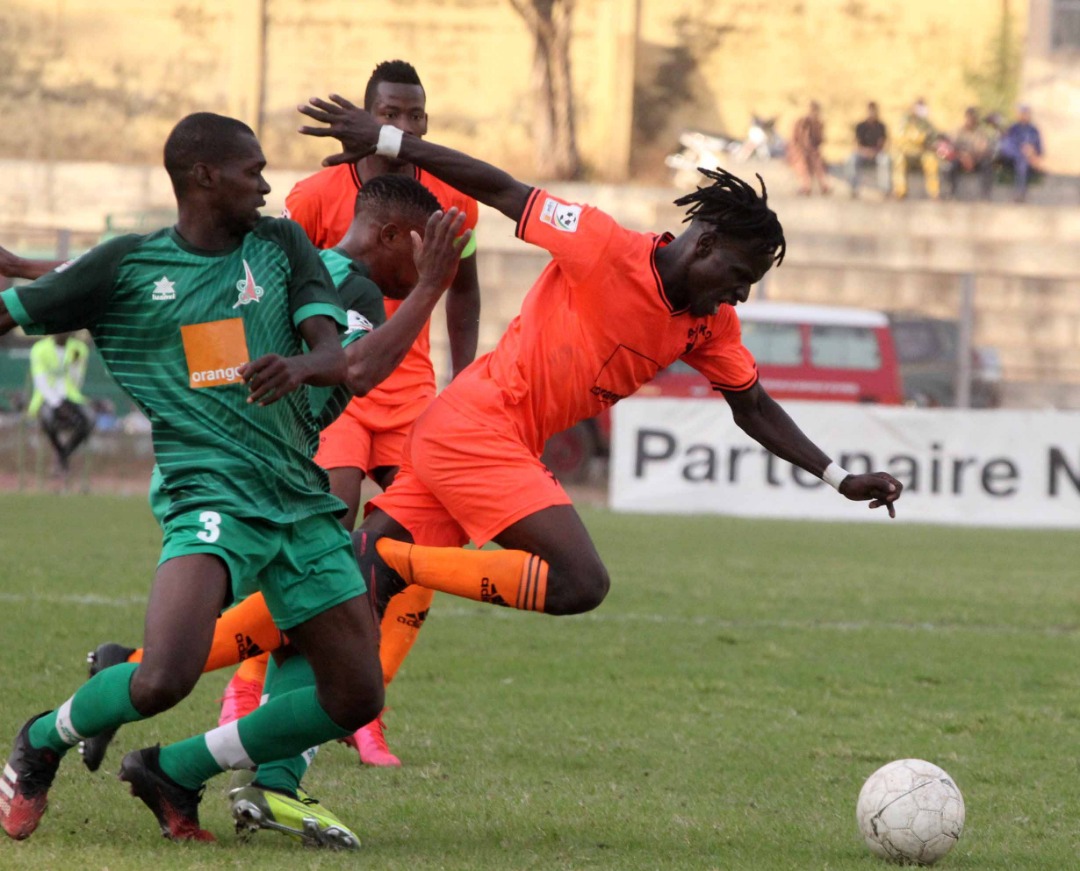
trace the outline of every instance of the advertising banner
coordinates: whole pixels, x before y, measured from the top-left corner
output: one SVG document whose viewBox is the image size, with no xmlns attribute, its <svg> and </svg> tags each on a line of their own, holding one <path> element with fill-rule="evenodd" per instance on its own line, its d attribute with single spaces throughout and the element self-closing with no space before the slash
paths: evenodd
<svg viewBox="0 0 1080 871">
<path fill-rule="evenodd" d="M 931 409 L 839 403 L 784 402 L 783 407 L 803 431 L 848 472 L 887 471 L 906 487 L 897 508 L 899 517 L 915 522 L 1012 527 L 1080 527 L 1080 412 Z M 760 517 L 869 521 L 889 520 L 886 511 L 844 499 L 815 477 L 773 456 L 737 427 L 723 399 L 630 398 L 614 406 L 609 492 L 611 508 L 622 512 L 707 513 Z"/>
</svg>

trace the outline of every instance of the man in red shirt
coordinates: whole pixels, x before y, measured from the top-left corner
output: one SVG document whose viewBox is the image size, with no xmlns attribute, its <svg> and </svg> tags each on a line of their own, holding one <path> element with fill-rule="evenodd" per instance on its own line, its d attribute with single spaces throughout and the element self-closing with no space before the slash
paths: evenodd
<svg viewBox="0 0 1080 871">
<path fill-rule="evenodd" d="M 743 345 L 734 308 L 785 252 L 783 231 L 763 194 L 725 171 L 705 172 L 712 184 L 675 201 L 688 208 L 689 227 L 678 237 L 628 231 L 598 209 L 570 203 L 518 181 L 496 167 L 389 127 L 337 95 L 329 101 L 316 99 L 299 111 L 327 126 L 301 127 L 302 133 L 339 138 L 345 150 L 323 161 L 332 166 L 374 153 L 402 159 L 422 167 L 515 221 L 519 238 L 547 249 L 554 257 L 525 299 L 523 308 L 494 351 L 476 360 L 420 415 L 407 438 L 403 468 L 353 538 L 361 568 L 382 603 L 398 591 L 418 585 L 477 600 L 553 614 L 582 613 L 598 606 L 609 590 L 609 576 L 571 500 L 538 459 L 546 438 L 632 393 L 680 357 L 705 375 L 727 400 L 740 427 L 774 454 L 825 480 L 846 497 L 894 512 L 903 485 L 887 473 L 848 474 L 815 445 L 760 385 L 752 355 Z M 500 543 L 502 551 L 468 551 L 444 546 L 450 540 Z"/>
<path fill-rule="evenodd" d="M 391 483 L 400 465 L 405 436 L 414 421 L 436 395 L 436 380 L 430 353 L 430 320 L 398 368 L 366 396 L 352 400 L 340 418 L 322 432 L 315 462 L 328 471 L 332 492 L 348 504 L 342 522 L 350 532 L 354 527 L 360 503 L 362 481 L 368 476 L 384 491 Z M 475 251 L 476 200 L 459 192 L 427 172 L 403 160 L 371 154 L 358 161 L 326 168 L 298 182 L 287 196 L 285 214 L 300 224 L 316 248 L 331 248 L 341 240 L 352 221 L 357 194 L 366 181 L 383 174 L 406 174 L 416 179 L 435 195 L 445 212 L 454 206 L 465 215 L 465 229 L 474 232 L 463 251 L 457 274 L 445 297 L 452 366 L 455 375 L 471 363 L 476 353 L 480 303 Z M 376 66 L 365 89 L 364 107 L 382 122 L 420 138 L 427 132 L 426 94 L 415 68 L 403 60 L 390 60 Z M 430 607 L 433 591 L 418 587 L 397 598 L 381 621 L 380 657 L 387 686 L 391 682 L 414 642 Z M 220 723 L 232 722 L 259 705 L 267 660 L 265 655 L 247 660 L 230 681 L 224 696 Z M 401 761 L 387 747 L 381 715 L 348 739 L 366 765 L 399 766 Z M 253 630 L 245 615 L 225 616 L 219 630 L 224 638 Z M 384 301 L 388 318 L 393 316 L 402 300 L 388 297 Z M 260 624 L 269 623 L 268 614 L 262 614 Z"/>
</svg>

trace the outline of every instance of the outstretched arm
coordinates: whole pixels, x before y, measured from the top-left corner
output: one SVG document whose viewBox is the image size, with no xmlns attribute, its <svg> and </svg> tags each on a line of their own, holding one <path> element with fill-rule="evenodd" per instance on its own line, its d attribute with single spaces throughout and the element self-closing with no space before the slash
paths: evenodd
<svg viewBox="0 0 1080 871">
<path fill-rule="evenodd" d="M 446 316 L 449 339 L 452 373 L 454 377 L 471 364 L 476 355 L 478 341 L 481 300 L 475 254 L 461 259 L 446 298 Z"/>
<path fill-rule="evenodd" d="M 362 340 L 351 343 L 346 350 L 348 361 L 347 385 L 354 395 L 363 396 L 382 381 L 399 365 L 430 316 L 437 301 L 453 280 L 460 261 L 460 252 L 471 236 L 471 231 L 461 232 L 466 216 L 453 208 L 444 214 L 437 211 L 428 219 L 423 240 L 413 231 L 413 255 L 418 268 L 418 282 L 392 317 Z"/>
<path fill-rule="evenodd" d="M 0 300 L 0 337 L 11 331 L 17 324 L 15 320 L 10 313 L 2 300 Z"/>
<path fill-rule="evenodd" d="M 457 151 L 403 133 L 397 128 L 379 124 L 372 115 L 338 95 L 331 95 L 328 101 L 313 97 L 308 105 L 297 107 L 300 112 L 328 126 L 322 127 L 301 126 L 300 132 L 306 135 L 337 138 L 344 150 L 323 160 L 326 166 L 353 162 L 375 153 L 396 157 L 425 169 L 463 193 L 498 210 L 514 221 L 518 221 L 524 210 L 531 188 L 498 168 Z"/>
<path fill-rule="evenodd" d="M 741 429 L 775 455 L 819 477 L 823 477 L 833 462 L 798 427 L 782 408 L 758 383 L 747 391 L 723 393 L 732 410 L 735 422 Z M 891 518 L 895 516 L 894 504 L 901 494 L 902 484 L 893 477 L 883 472 L 855 475 L 850 473 L 840 481 L 833 483 L 841 494 L 853 501 L 870 501 L 870 508 L 886 507 Z"/>
<path fill-rule="evenodd" d="M 11 278 L 19 278 L 34 280 L 51 271 L 65 262 L 61 260 L 31 260 L 20 257 L 0 246 L 0 276 Z"/>
</svg>

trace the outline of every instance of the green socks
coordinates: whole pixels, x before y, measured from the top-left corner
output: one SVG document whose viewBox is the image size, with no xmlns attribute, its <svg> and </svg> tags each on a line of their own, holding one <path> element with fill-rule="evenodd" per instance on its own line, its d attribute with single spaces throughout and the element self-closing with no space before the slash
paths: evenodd
<svg viewBox="0 0 1080 871">
<path fill-rule="evenodd" d="M 63 755 L 83 738 L 95 736 L 108 729 L 114 729 L 124 724 L 146 719 L 132 706 L 129 687 L 132 675 L 138 666 L 136 663 L 123 663 L 102 670 L 80 687 L 72 697 L 58 708 L 35 721 L 29 731 L 30 744 L 37 748 L 48 747 Z"/>
<path fill-rule="evenodd" d="M 264 774 L 261 766 L 258 776 L 259 784 L 293 793 L 308 764 L 300 755 L 313 747 L 331 740 L 347 736 L 349 732 L 332 721 L 318 702 L 310 666 L 302 657 L 293 657 L 280 666 L 267 682 L 269 700 L 246 717 L 201 735 L 161 748 L 160 765 L 168 776 L 186 788 L 197 789 L 210 777 L 225 770 L 274 763 Z"/>
</svg>

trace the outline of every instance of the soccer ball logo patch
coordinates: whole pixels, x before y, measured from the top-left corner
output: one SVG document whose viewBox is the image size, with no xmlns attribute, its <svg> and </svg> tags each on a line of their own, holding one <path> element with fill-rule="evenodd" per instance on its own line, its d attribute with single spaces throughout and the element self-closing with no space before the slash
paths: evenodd
<svg viewBox="0 0 1080 871">
<path fill-rule="evenodd" d="M 573 233 L 577 230 L 582 209 L 581 205 L 564 204 L 552 198 L 547 198 L 543 207 L 540 217 L 540 221 L 548 224 L 561 231 Z"/>
</svg>

